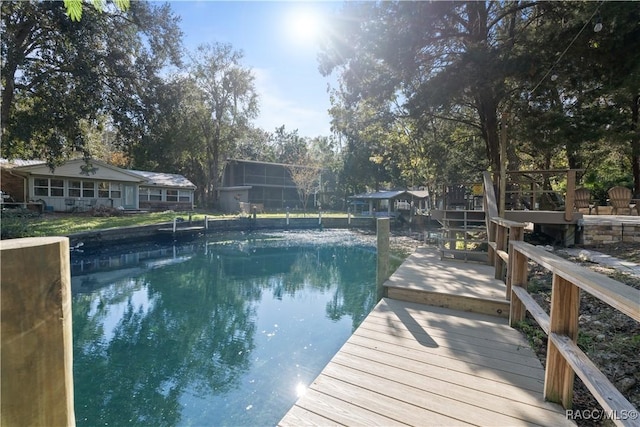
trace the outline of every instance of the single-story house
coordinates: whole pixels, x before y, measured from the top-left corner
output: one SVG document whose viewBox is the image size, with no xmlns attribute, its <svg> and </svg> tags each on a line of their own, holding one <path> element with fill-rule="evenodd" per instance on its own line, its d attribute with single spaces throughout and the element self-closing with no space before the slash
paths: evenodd
<svg viewBox="0 0 640 427">
<path fill-rule="evenodd" d="M 386 216 L 395 216 L 405 210 L 409 215 L 428 213 L 431 208 L 429 194 L 427 190 L 388 190 L 384 191 L 380 191 L 357 194 L 358 195 L 349 196 L 350 204 L 354 209 L 354 213 L 358 213 L 367 215 Z"/>
<path fill-rule="evenodd" d="M 8 161 L 0 158 L 2 192 L 10 194 L 15 202 L 39 202 L 45 204 L 49 210 L 64 211 L 85 210 L 101 206 L 120 208 L 127 210 L 192 210 L 196 186 L 182 175 L 121 169 L 98 160 L 72 159 L 57 167 L 52 171 L 44 161 Z"/>
</svg>

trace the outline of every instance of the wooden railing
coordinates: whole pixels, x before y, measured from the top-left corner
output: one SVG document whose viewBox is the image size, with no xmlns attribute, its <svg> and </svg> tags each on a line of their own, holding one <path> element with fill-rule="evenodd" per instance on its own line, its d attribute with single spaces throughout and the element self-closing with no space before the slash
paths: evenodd
<svg viewBox="0 0 640 427">
<path fill-rule="evenodd" d="M 505 192 L 505 196 L 512 209 L 547 210 L 564 211 L 565 221 L 571 221 L 573 216 L 577 173 L 584 171 L 580 169 L 556 169 L 552 170 L 507 171 L 507 180 Z M 563 195 L 556 191 L 560 185 L 567 186 Z"/>
<path fill-rule="evenodd" d="M 592 295 L 632 318 L 640 322 L 640 291 L 554 255 L 543 249 L 521 241 L 511 241 L 509 247 L 509 270 L 512 277 L 510 323 L 513 326 L 524 319 L 527 310 L 548 336 L 547 359 L 545 374 L 544 395 L 547 400 L 560 403 L 566 408 L 572 407 L 574 377 L 576 373 L 607 413 L 613 415 L 615 424 L 625 426 L 638 425 L 638 420 L 633 417 L 638 415 L 638 410 L 625 398 L 577 345 L 580 289 Z M 553 274 L 550 314 L 546 313 L 527 291 L 529 261 L 535 262 Z"/>
<path fill-rule="evenodd" d="M 494 266 L 495 272 L 494 277 L 505 281 L 506 285 L 506 292 L 505 299 L 510 301 L 511 295 L 511 276 L 507 267 L 509 260 L 508 247 L 509 241 L 521 241 L 524 236 L 524 228 L 525 224 L 519 222 L 511 221 L 498 217 L 498 212 L 495 194 L 490 172 L 484 172 L 483 176 L 484 198 L 485 213 L 486 217 L 488 241 L 488 264 Z"/>
<path fill-rule="evenodd" d="M 489 258 L 488 260 L 489 264 L 494 266 L 495 270 L 494 278 L 502 280 L 506 283 L 506 289 L 505 300 L 511 300 L 511 288 L 512 280 L 510 272 L 507 267 L 509 262 L 509 255 L 508 250 L 510 241 L 522 241 L 524 237 L 524 230 L 525 224 L 518 222 L 506 220 L 499 217 L 489 219 Z"/>
<path fill-rule="evenodd" d="M 543 249 L 523 242 L 524 224 L 506 220 L 499 217 L 494 190 L 490 174 L 484 173 L 484 202 L 489 243 L 489 263 L 495 266 L 495 277 L 504 280 L 506 284 L 507 300 L 511 300 L 510 309 L 510 325 L 514 326 L 525 318 L 526 312 L 530 313 L 548 337 L 547 356 L 545 371 L 544 398 L 550 401 L 560 403 L 566 408 L 572 408 L 574 379 L 577 374 L 602 407 L 617 425 L 626 426 L 639 425 L 637 420 L 638 410 L 616 388 L 577 345 L 580 288 L 635 320 L 640 321 L 640 291 L 554 255 Z M 527 291 L 529 261 L 536 263 L 552 273 L 551 307 L 548 315 Z M 575 171 L 568 171 L 568 187 L 575 187 Z M 573 200 L 568 197 L 565 201 L 573 206 Z"/>
</svg>

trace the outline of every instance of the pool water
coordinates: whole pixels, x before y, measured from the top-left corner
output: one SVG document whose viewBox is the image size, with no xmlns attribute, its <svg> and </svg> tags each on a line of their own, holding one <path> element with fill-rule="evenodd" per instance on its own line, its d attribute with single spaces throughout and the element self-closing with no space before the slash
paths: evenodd
<svg viewBox="0 0 640 427">
<path fill-rule="evenodd" d="M 118 425 L 168 426 L 275 425 L 304 391 L 375 305 L 375 238 L 344 231 L 250 234 L 209 237 L 183 244 L 165 246 L 149 243 L 137 248 L 93 254 L 72 251 L 74 378 L 76 419 L 79 426 Z"/>
</svg>

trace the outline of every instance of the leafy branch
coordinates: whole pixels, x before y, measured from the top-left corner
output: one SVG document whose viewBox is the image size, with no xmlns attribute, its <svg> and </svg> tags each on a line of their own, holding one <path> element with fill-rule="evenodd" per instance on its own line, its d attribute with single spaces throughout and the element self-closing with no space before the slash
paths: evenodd
<svg viewBox="0 0 640 427">
<path fill-rule="evenodd" d="M 70 19 L 76 22 L 80 21 L 82 17 L 83 6 L 84 0 L 64 0 L 64 6 Z M 128 10 L 130 6 L 130 0 L 113 0 L 116 7 L 122 11 Z M 105 5 L 105 0 L 92 0 L 93 5 L 98 11 L 103 12 Z"/>
</svg>

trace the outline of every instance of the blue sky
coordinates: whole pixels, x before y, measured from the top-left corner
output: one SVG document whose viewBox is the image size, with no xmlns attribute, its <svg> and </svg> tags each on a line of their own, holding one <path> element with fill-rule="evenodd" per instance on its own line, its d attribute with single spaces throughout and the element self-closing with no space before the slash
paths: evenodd
<svg viewBox="0 0 640 427">
<path fill-rule="evenodd" d="M 312 29 L 321 23 L 324 15 L 342 6 L 340 2 L 286 2 L 264 1 L 257 2 L 239 1 L 184 0 L 169 2 L 175 14 L 181 17 L 181 27 L 184 34 L 184 46 L 193 51 L 198 44 L 220 42 L 229 43 L 237 50 L 242 50 L 244 54 L 243 65 L 253 70 L 256 88 L 259 95 L 260 114 L 253 124 L 272 133 L 277 126 L 285 125 L 288 132 L 297 129 L 301 137 L 330 136 L 330 118 L 327 111 L 330 106 L 327 84 L 335 85 L 335 77 L 325 78 L 318 72 L 317 45 Z"/>
</svg>

